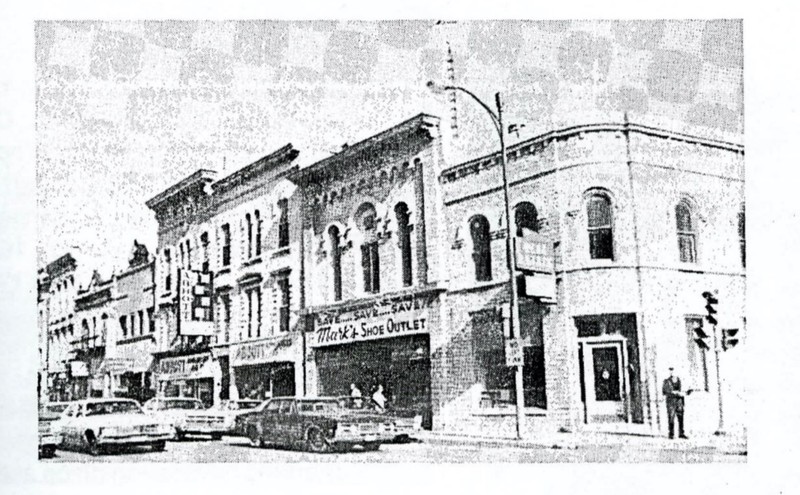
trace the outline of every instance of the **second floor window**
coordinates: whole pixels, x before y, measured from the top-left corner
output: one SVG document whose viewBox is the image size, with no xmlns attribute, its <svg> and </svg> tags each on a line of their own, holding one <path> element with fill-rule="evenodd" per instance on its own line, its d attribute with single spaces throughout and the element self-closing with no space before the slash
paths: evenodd
<svg viewBox="0 0 800 495">
<path fill-rule="evenodd" d="M 469 221 L 470 231 L 473 247 L 473 251 L 472 255 L 474 264 L 475 274 L 476 281 L 489 281 L 492 279 L 491 264 L 491 250 L 489 222 L 483 215 L 476 215 Z"/>
<path fill-rule="evenodd" d="M 247 259 L 252 258 L 253 254 L 253 228 L 251 216 L 248 212 L 245 217 L 245 231 L 247 242 L 247 249 L 246 247 Z"/>
<path fill-rule="evenodd" d="M 371 242 L 361 245 L 364 292 L 369 293 L 376 293 L 380 291 L 380 267 L 378 247 L 378 242 Z"/>
<path fill-rule="evenodd" d="M 127 337 L 128 331 L 127 319 L 127 315 L 123 315 L 119 317 L 119 321 L 122 334 L 122 337 L 125 338 Z"/>
<path fill-rule="evenodd" d="M 255 256 L 260 256 L 262 247 L 261 242 L 262 235 L 261 228 L 262 228 L 260 214 L 259 210 L 256 210 L 254 214 L 255 239 L 254 244 Z"/>
<path fill-rule="evenodd" d="M 166 291 L 171 291 L 171 283 L 172 279 L 171 275 L 172 271 L 172 266 L 171 253 L 169 249 L 164 249 L 164 262 L 166 269 L 165 283 L 165 287 Z"/>
<path fill-rule="evenodd" d="M 410 217 L 407 205 L 401 202 L 396 205 L 395 212 L 397 219 L 398 240 L 401 256 L 402 278 L 402 283 L 404 287 L 412 286 L 412 268 L 411 226 L 409 224 Z"/>
<path fill-rule="evenodd" d="M 607 196 L 600 194 L 594 194 L 589 199 L 587 206 L 587 213 L 590 255 L 591 259 L 606 259 L 613 260 L 613 243 L 611 202 Z"/>
<path fill-rule="evenodd" d="M 290 286 L 288 276 L 279 278 L 277 282 L 279 290 L 279 330 L 282 332 L 288 332 L 290 328 L 290 304 L 291 300 L 290 295 Z"/>
<path fill-rule="evenodd" d="M 334 301 L 340 301 L 342 297 L 342 281 L 340 237 L 340 233 L 337 226 L 331 226 L 328 231 L 330 237 L 332 273 L 332 281 Z"/>
<path fill-rule="evenodd" d="M 155 307 L 150 307 L 148 308 L 147 309 L 147 315 L 149 327 L 149 332 L 154 334 L 155 330 L 154 308 Z"/>
<path fill-rule="evenodd" d="M 248 310 L 248 325 L 247 334 L 248 338 L 257 337 L 261 337 L 261 290 L 259 286 L 246 291 L 247 304 Z"/>
<path fill-rule="evenodd" d="M 231 239 L 230 224 L 225 224 L 221 226 L 222 246 L 222 267 L 228 267 L 231 262 Z"/>
<path fill-rule="evenodd" d="M 208 274 L 209 270 L 209 236 L 207 232 L 201 234 L 200 238 L 203 254 L 202 271 Z"/>
<path fill-rule="evenodd" d="M 741 263 L 742 267 L 746 267 L 746 252 L 745 229 L 745 212 L 743 208 L 738 214 L 738 232 L 740 252 Z"/>
<path fill-rule="evenodd" d="M 288 199 L 282 199 L 278 201 L 279 218 L 278 225 L 278 248 L 289 247 L 289 229 L 288 206 Z"/>
<path fill-rule="evenodd" d="M 528 202 L 524 202 L 517 205 L 515 211 L 516 237 L 522 237 L 529 233 L 533 233 L 538 232 L 538 214 L 534 205 Z"/>
<path fill-rule="evenodd" d="M 680 261 L 686 263 L 696 263 L 696 238 L 695 227 L 692 216 L 692 211 L 690 207 L 686 202 L 682 201 L 675 208 L 679 254 Z"/>
</svg>

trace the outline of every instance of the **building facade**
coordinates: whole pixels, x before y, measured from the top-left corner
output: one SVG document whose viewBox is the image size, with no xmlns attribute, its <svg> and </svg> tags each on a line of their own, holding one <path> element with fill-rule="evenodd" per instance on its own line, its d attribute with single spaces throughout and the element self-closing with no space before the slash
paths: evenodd
<svg viewBox="0 0 800 495">
<path fill-rule="evenodd" d="M 302 393 L 302 357 L 300 341 L 297 330 L 301 265 L 296 188 L 287 178 L 295 168 L 293 162 L 299 153 L 289 145 L 217 181 L 214 171 L 200 170 L 147 202 L 148 207 L 155 211 L 159 227 L 156 266 L 156 350 L 155 377 L 157 394 L 167 396 L 197 397 L 209 404 L 230 398 L 261 398 Z M 197 299 L 196 288 L 207 292 Z"/>
<path fill-rule="evenodd" d="M 302 192 L 304 291 L 306 389 L 309 395 L 350 395 L 352 386 L 368 397 L 380 385 L 391 403 L 400 407 L 414 407 L 424 411 L 429 424 L 432 404 L 432 356 L 438 347 L 439 328 L 446 323 L 443 298 L 446 265 L 441 248 L 441 196 L 438 176 L 443 167 L 437 118 L 422 114 L 297 172 L 296 179 Z"/>
<path fill-rule="evenodd" d="M 514 243 L 543 246 L 539 253 L 544 264 L 520 271 L 520 332 L 524 347 L 523 385 L 525 410 L 530 428 L 589 428 L 612 424 L 650 431 L 667 428 L 661 383 L 673 365 L 694 393 L 687 398 L 687 425 L 693 431 L 714 431 L 717 415 L 716 389 L 721 383 L 731 401 L 725 412 L 739 411 L 743 392 L 736 371 L 742 361 L 739 347 L 722 356 L 721 379 L 715 373 L 713 352 L 702 352 L 693 341 L 694 327 L 705 325 L 703 291 L 716 291 L 721 304 L 721 326 L 744 329 L 745 259 L 742 146 L 622 122 L 617 124 L 587 125 L 557 130 L 508 147 L 508 167 Z M 515 392 L 513 368 L 505 366 L 503 342 L 504 323 L 496 308 L 509 301 L 503 190 L 499 156 L 491 155 L 448 168 L 442 175 L 450 268 L 448 300 L 451 317 L 447 348 L 433 368 L 442 370 L 433 427 L 453 431 L 487 431 L 511 435 L 515 426 Z M 531 258 L 518 250 L 518 264 Z"/>
<path fill-rule="evenodd" d="M 71 382 L 73 389 L 72 401 L 92 397 L 111 397 L 111 385 L 109 379 L 102 366 L 106 356 L 106 346 L 108 339 L 109 327 L 113 322 L 114 292 L 114 278 L 103 279 L 98 272 L 94 271 L 88 285 L 79 288 L 74 300 L 76 324 L 75 336 L 71 341 Z"/>
</svg>

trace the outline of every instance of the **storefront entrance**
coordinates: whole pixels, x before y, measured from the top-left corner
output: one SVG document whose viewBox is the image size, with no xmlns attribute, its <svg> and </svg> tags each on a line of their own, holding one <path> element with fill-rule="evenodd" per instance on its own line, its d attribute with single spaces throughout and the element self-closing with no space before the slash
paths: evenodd
<svg viewBox="0 0 800 495">
<path fill-rule="evenodd" d="M 430 350 L 429 335 L 416 335 L 405 337 L 400 337 L 319 348 L 315 350 L 315 358 L 319 375 L 319 396 L 350 396 L 350 385 L 355 384 L 364 396 L 371 396 L 379 384 L 383 386 L 389 407 L 415 409 L 423 414 L 424 423 L 430 423 L 431 399 Z"/>
<path fill-rule="evenodd" d="M 586 422 L 630 421 L 627 397 L 629 397 L 627 375 L 624 370 L 627 359 L 624 342 L 622 338 L 613 341 L 605 340 L 594 341 L 590 339 L 584 339 L 580 342 L 583 374 L 583 388 L 585 392 L 584 403 L 584 411 Z"/>
<path fill-rule="evenodd" d="M 639 368 L 635 314 L 609 314 L 575 318 L 578 334 L 578 358 L 583 422 L 588 423 L 630 422 L 642 423 L 640 383 L 637 373 Z"/>
</svg>

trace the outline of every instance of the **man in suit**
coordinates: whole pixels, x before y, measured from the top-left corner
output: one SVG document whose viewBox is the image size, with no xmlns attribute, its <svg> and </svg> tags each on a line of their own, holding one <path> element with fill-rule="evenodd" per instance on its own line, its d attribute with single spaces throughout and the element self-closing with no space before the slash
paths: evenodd
<svg viewBox="0 0 800 495">
<path fill-rule="evenodd" d="M 684 399 L 685 395 L 682 389 L 682 385 L 680 379 L 674 373 L 674 368 L 670 367 L 669 370 L 670 375 L 663 383 L 662 392 L 665 396 L 668 416 L 669 434 L 670 439 L 674 439 L 674 425 L 676 417 L 678 421 L 679 437 L 685 439 L 683 415 L 684 415 Z"/>
</svg>

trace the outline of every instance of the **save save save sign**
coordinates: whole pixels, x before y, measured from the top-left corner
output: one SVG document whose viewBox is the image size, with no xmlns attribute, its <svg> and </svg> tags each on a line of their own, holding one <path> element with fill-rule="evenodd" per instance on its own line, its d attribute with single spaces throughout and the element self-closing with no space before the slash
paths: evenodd
<svg viewBox="0 0 800 495">
<path fill-rule="evenodd" d="M 429 311 L 432 301 L 431 297 L 415 297 L 407 299 L 387 302 L 370 308 L 350 311 L 334 315 L 328 315 L 319 314 L 315 319 L 315 332 L 309 340 L 309 346 L 317 347 L 342 344 L 429 332 Z"/>
</svg>

